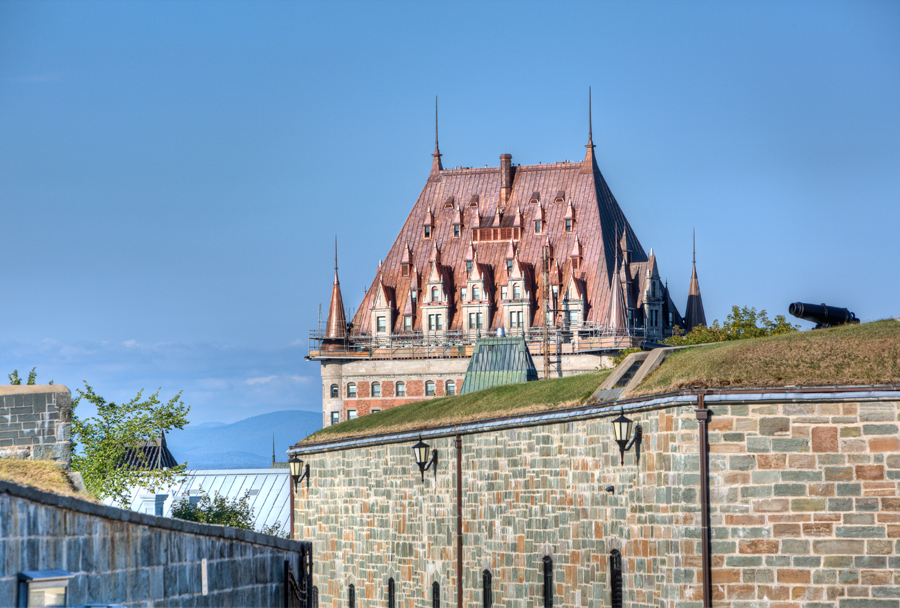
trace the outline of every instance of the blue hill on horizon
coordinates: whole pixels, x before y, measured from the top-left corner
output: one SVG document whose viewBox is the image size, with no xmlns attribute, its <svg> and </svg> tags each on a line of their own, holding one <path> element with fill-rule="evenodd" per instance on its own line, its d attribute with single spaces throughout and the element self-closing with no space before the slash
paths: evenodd
<svg viewBox="0 0 900 608">
<path fill-rule="evenodd" d="M 274 434 L 276 461 L 287 462 L 286 449 L 322 427 L 322 413 L 297 410 L 284 410 L 251 417 L 231 424 L 215 423 L 204 423 L 192 428 L 190 424 L 183 430 L 176 430 L 166 435 L 168 447 L 179 464 L 187 462 L 189 469 L 267 468 L 271 466 L 273 435 Z"/>
</svg>

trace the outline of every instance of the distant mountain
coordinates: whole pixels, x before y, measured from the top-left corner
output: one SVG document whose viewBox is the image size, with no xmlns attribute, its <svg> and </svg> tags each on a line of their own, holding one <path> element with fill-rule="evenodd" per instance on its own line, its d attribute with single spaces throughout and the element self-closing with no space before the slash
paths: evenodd
<svg viewBox="0 0 900 608">
<path fill-rule="evenodd" d="M 294 410 L 285 410 L 255 416 L 232 424 L 216 423 L 205 423 L 195 426 L 189 425 L 182 431 L 174 431 L 166 436 L 169 449 L 179 464 L 187 462 L 189 469 L 267 468 L 271 465 L 273 436 L 274 435 L 276 461 L 283 462 L 287 461 L 286 449 L 322 427 L 322 413 Z"/>
</svg>

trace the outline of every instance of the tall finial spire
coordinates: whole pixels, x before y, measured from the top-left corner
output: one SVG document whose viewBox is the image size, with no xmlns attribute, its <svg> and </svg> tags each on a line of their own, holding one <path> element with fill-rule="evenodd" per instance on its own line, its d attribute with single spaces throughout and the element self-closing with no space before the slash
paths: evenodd
<svg viewBox="0 0 900 608">
<path fill-rule="evenodd" d="M 581 172 L 584 173 L 590 173 L 598 171 L 593 151 L 595 147 L 592 140 L 592 110 L 591 87 L 589 87 L 589 140 L 587 145 L 585 146 L 587 149 L 585 158 L 583 162 Z"/>
<path fill-rule="evenodd" d="M 339 283 L 338 274 L 338 267 L 337 244 L 337 238 L 335 234 L 335 273 L 334 283 L 337 284 Z"/>
<path fill-rule="evenodd" d="M 693 240 L 693 253 L 692 262 L 695 268 L 696 264 L 696 248 L 695 227 L 693 230 L 692 242 Z"/>
<path fill-rule="evenodd" d="M 431 181 L 440 181 L 440 173 L 443 169 L 442 164 L 440 159 L 442 155 L 439 150 L 438 139 L 438 99 L 436 95 L 435 102 L 435 150 L 433 154 L 433 162 L 431 171 L 428 180 Z"/>
<path fill-rule="evenodd" d="M 272 462 L 273 469 L 276 462 L 275 449 L 275 435 L 273 431 L 273 441 Z"/>
<path fill-rule="evenodd" d="M 589 145 L 592 145 L 592 107 L 591 92 L 591 88 L 589 85 Z"/>
</svg>

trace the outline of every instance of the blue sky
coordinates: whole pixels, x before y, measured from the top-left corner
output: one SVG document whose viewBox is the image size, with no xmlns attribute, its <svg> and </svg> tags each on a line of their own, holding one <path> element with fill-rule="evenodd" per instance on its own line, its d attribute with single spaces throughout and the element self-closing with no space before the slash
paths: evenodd
<svg viewBox="0 0 900 608">
<path fill-rule="evenodd" d="M 440 95 L 440 135 L 444 166 L 496 164 L 503 152 L 522 164 L 582 159 L 587 135 L 587 87 L 593 86 L 593 126 L 599 166 L 645 248 L 653 247 L 683 313 L 690 273 L 692 228 L 697 230 L 698 271 L 708 319 L 724 319 L 733 304 L 754 306 L 778 315 L 796 300 L 847 306 L 865 321 L 900 315 L 900 272 L 900 2 L 395 3 L 19 2 L 0 2 L 0 264 L 5 270 L 0 301 L 0 372 L 38 368 L 39 381 L 53 379 L 74 389 L 85 379 L 110 400 L 127 399 L 140 388 L 183 392 L 195 422 L 232 421 L 278 409 L 320 409 L 318 366 L 305 361 L 307 333 L 330 294 L 333 236 L 338 234 L 344 303 L 355 308 L 424 184 L 431 164 L 434 95 Z"/>
</svg>

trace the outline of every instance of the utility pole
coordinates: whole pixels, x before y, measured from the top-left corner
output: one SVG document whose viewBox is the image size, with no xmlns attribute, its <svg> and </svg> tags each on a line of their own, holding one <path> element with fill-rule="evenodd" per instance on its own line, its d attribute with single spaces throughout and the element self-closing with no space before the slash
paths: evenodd
<svg viewBox="0 0 900 608">
<path fill-rule="evenodd" d="M 550 293 L 549 273 L 548 246 L 542 246 L 542 273 L 543 307 L 544 318 L 543 329 L 543 343 L 542 347 L 544 358 L 544 379 L 550 379 L 549 346 L 549 330 L 548 326 L 551 319 L 549 291 Z"/>
</svg>

